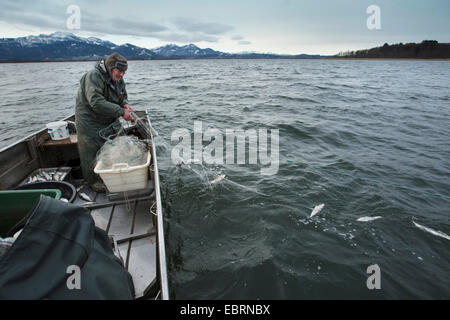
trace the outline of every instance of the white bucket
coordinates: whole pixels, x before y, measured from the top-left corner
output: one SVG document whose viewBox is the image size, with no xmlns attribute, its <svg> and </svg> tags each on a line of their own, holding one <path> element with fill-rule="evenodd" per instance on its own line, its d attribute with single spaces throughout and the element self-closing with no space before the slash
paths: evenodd
<svg viewBox="0 0 450 320">
<path fill-rule="evenodd" d="M 52 122 L 47 124 L 48 133 L 49 133 L 52 140 L 60 140 L 69 138 L 69 134 L 68 123 L 65 121 L 58 121 L 56 122 Z"/>
</svg>

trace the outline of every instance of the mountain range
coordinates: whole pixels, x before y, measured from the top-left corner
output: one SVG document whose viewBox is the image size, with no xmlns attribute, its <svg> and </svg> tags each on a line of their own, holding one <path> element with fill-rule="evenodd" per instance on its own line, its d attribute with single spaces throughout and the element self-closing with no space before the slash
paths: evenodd
<svg viewBox="0 0 450 320">
<path fill-rule="evenodd" d="M 286 58 L 291 59 L 314 58 L 320 58 L 324 56 L 303 54 L 295 55 L 284 55 L 264 53 L 244 53 L 236 54 L 220 52 L 209 48 L 202 49 L 192 44 L 183 46 L 179 46 L 172 44 L 153 49 L 142 48 L 128 43 L 121 45 L 117 45 L 111 42 L 92 37 L 86 38 L 79 37 L 71 33 L 61 32 L 56 32 L 48 35 L 44 34 L 36 36 L 31 36 L 15 38 L 4 38 L 0 39 L 0 62 L 21 62 L 44 61 L 71 61 L 98 60 L 114 52 L 118 53 L 130 60 L 174 59 L 203 59 L 207 58 L 224 59 Z"/>
</svg>

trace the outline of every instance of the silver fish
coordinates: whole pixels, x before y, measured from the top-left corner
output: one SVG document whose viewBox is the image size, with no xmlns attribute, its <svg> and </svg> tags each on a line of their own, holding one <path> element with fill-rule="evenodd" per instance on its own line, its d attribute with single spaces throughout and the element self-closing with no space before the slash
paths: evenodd
<svg viewBox="0 0 450 320">
<path fill-rule="evenodd" d="M 184 159 L 180 157 L 178 157 L 177 162 L 177 166 L 185 165 L 189 167 L 190 167 L 190 164 L 202 164 L 202 161 L 198 159 Z"/>
<path fill-rule="evenodd" d="M 450 236 L 440 231 L 434 230 L 430 228 L 423 226 L 413 221 L 414 225 L 420 229 L 424 231 L 428 232 L 436 236 L 438 236 L 444 238 L 448 240 L 450 240 Z"/>
<path fill-rule="evenodd" d="M 201 164 L 202 162 L 201 160 L 197 159 L 187 159 L 185 162 L 183 159 L 183 163 L 187 165 L 192 164 Z"/>
<path fill-rule="evenodd" d="M 20 230 L 16 232 L 13 236 L 14 239 L 17 239 L 23 230 L 24 229 L 20 229 Z"/>
<path fill-rule="evenodd" d="M 86 201 L 92 202 L 93 201 L 87 194 L 80 192 L 82 193 L 79 193 L 80 198 Z"/>
<path fill-rule="evenodd" d="M 357 221 L 362 222 L 368 222 L 382 218 L 381 216 L 376 216 L 372 217 L 361 217 L 357 219 Z"/>
<path fill-rule="evenodd" d="M 91 205 L 95 205 L 99 203 L 96 202 L 84 202 L 83 204 L 79 204 L 83 207 L 90 206 Z"/>
<path fill-rule="evenodd" d="M 320 204 L 320 205 L 315 206 L 311 213 L 310 217 L 312 217 L 316 215 L 321 212 L 325 205 L 324 204 Z"/>
<path fill-rule="evenodd" d="M 214 179 L 215 180 L 210 181 L 211 184 L 215 184 L 220 182 L 221 181 L 225 178 L 225 174 L 223 174 L 219 176 Z"/>
<path fill-rule="evenodd" d="M 50 181 L 51 179 L 50 175 L 44 171 L 43 170 L 42 175 L 47 181 Z"/>
</svg>

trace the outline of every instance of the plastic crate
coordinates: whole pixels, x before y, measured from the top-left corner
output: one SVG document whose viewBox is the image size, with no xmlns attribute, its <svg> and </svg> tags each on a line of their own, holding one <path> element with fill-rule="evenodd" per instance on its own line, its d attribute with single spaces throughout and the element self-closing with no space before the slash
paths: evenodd
<svg viewBox="0 0 450 320">
<path fill-rule="evenodd" d="M 148 184 L 148 169 L 151 159 L 151 155 L 149 151 L 145 165 L 135 166 L 129 166 L 125 163 L 114 164 L 111 169 L 102 169 L 103 164 L 100 160 L 94 169 L 95 173 L 99 174 L 105 185 L 110 192 L 119 192 L 142 189 L 146 188 Z"/>
</svg>

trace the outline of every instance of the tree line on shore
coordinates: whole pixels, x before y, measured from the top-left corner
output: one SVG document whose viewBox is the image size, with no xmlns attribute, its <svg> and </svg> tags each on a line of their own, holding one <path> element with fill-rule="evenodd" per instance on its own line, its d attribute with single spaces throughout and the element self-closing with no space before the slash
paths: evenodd
<svg viewBox="0 0 450 320">
<path fill-rule="evenodd" d="M 410 43 L 404 44 L 402 43 L 390 45 L 386 43 L 383 46 L 364 50 L 341 52 L 334 57 L 341 58 L 393 58 L 416 59 L 450 59 L 450 43 L 438 43 L 438 41 L 432 40 L 425 40 L 420 43 Z"/>
</svg>

